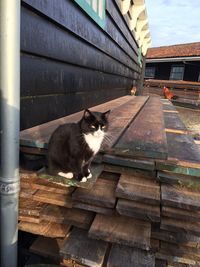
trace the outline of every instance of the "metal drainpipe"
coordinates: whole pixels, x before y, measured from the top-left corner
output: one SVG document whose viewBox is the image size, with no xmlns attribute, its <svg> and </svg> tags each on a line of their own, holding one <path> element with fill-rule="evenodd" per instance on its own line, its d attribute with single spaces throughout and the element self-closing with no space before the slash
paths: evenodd
<svg viewBox="0 0 200 267">
<path fill-rule="evenodd" d="M 0 91 L 1 95 L 0 110 L 1 127 L 0 138 L 1 152 L 0 157 L 1 161 L 0 176 L 0 267 L 17 267 L 17 249 L 18 229 L 17 225 L 18 209 L 19 181 L 19 125 L 20 103 L 20 0 L 0 0 Z"/>
</svg>

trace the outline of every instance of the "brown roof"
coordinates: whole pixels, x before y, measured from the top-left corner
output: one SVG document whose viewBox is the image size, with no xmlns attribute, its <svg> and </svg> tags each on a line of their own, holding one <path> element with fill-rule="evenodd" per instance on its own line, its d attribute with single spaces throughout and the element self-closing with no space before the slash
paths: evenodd
<svg viewBox="0 0 200 267">
<path fill-rule="evenodd" d="M 147 52 L 147 58 L 149 59 L 158 58 L 185 57 L 196 56 L 200 56 L 200 42 L 195 42 L 197 43 L 180 44 L 176 45 L 159 47 L 149 48 Z"/>
</svg>

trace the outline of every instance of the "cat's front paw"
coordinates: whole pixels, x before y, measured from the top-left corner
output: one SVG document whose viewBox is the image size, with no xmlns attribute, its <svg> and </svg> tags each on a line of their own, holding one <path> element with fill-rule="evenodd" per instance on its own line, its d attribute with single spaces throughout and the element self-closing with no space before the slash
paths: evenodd
<svg viewBox="0 0 200 267">
<path fill-rule="evenodd" d="M 92 175 L 90 170 L 88 169 L 87 173 L 86 173 L 85 177 L 88 179 L 92 178 Z"/>
<path fill-rule="evenodd" d="M 80 182 L 87 182 L 87 178 L 85 177 L 83 177 Z"/>
<path fill-rule="evenodd" d="M 66 173 L 62 172 L 59 172 L 58 175 L 64 177 L 68 179 L 72 179 L 73 177 L 73 173 L 71 172 Z"/>
</svg>

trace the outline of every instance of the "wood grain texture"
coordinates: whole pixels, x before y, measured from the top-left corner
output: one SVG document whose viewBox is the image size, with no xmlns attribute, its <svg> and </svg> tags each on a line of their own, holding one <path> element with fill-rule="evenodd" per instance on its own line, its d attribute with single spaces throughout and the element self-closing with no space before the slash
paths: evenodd
<svg viewBox="0 0 200 267">
<path fill-rule="evenodd" d="M 116 200 L 115 193 L 115 192 L 117 185 L 117 181 L 112 181 L 101 179 L 99 178 L 96 182 L 93 188 L 89 189 L 77 188 L 73 194 L 72 197 L 73 200 L 78 201 L 92 205 L 109 208 L 114 208 Z"/>
<path fill-rule="evenodd" d="M 34 195 L 32 198 L 33 200 L 38 201 L 44 203 L 56 205 L 69 208 L 72 208 L 72 198 L 69 196 L 64 195 L 66 194 L 59 194 L 55 193 L 51 194 L 50 193 L 46 191 L 38 190 Z"/>
<path fill-rule="evenodd" d="M 105 154 L 103 157 L 103 162 L 108 163 L 106 164 L 111 164 L 119 166 L 134 168 L 136 168 L 146 170 L 154 170 L 155 168 L 155 164 L 154 160 L 148 159 L 149 160 L 136 158 L 135 159 L 126 157 L 120 157 L 118 156 Z"/>
<path fill-rule="evenodd" d="M 119 244 L 113 244 L 109 255 L 108 261 L 106 266 L 109 267 L 120 267 L 124 266 L 129 267 L 139 267 L 137 266 L 144 267 L 155 267 L 155 257 L 152 253 L 141 250 L 136 248 L 132 248 L 127 246 L 117 245 Z"/>
<path fill-rule="evenodd" d="M 89 228 L 94 218 L 94 213 L 92 212 L 74 208 L 69 208 L 61 207 L 54 205 L 46 205 L 46 206 L 42 211 L 40 216 L 41 220 L 48 222 L 48 221 L 57 223 L 62 224 L 68 224 L 76 226 L 80 228 L 86 229 L 90 229 Z"/>
<path fill-rule="evenodd" d="M 33 200 L 28 198 L 24 198 L 20 197 L 19 202 L 19 214 L 22 215 L 37 216 L 39 217 L 42 211 L 46 205 L 46 204 L 36 201 Z"/>
<path fill-rule="evenodd" d="M 179 208 L 169 207 L 163 206 L 162 209 L 162 215 L 166 217 L 171 218 L 187 221 L 192 221 L 196 222 L 200 221 L 200 211 L 192 210 L 181 209 Z"/>
<path fill-rule="evenodd" d="M 161 185 L 161 201 L 164 205 L 173 207 L 182 208 L 188 210 L 200 210 L 200 196 L 199 192 L 193 192 L 179 186 L 180 187 L 177 186 Z"/>
<path fill-rule="evenodd" d="M 68 233 L 71 227 L 70 225 L 65 224 L 63 225 L 55 223 L 47 222 L 40 222 L 39 224 L 35 223 L 24 222 L 20 222 L 18 225 L 19 230 L 35 234 L 53 238 L 61 238 L 65 237 Z"/>
<path fill-rule="evenodd" d="M 168 217 L 162 217 L 161 222 L 161 229 L 168 230 L 168 231 L 177 232 L 190 233 L 191 235 L 195 235 L 200 237 L 200 221 L 197 222 L 185 221 L 178 219 L 166 218 Z"/>
<path fill-rule="evenodd" d="M 95 267 L 101 267 L 103 264 L 104 259 L 108 245 L 105 241 L 95 240 L 88 238 L 87 231 L 81 229 L 75 228 L 74 227 L 68 238 L 66 239 L 64 244 L 60 251 L 61 255 L 66 259 L 71 259 L 75 260 L 79 263 L 82 263 L 88 265 L 86 266 Z"/>
<path fill-rule="evenodd" d="M 160 205 L 160 187 L 158 183 L 153 179 L 151 177 L 149 180 L 148 176 L 151 176 L 151 172 L 150 174 L 146 172 L 142 171 L 136 171 L 135 175 L 124 175 L 126 174 L 121 175 L 120 179 L 117 186 L 116 192 L 116 196 L 122 198 L 138 201 L 144 203 L 156 205 Z"/>
<path fill-rule="evenodd" d="M 63 245 L 64 241 L 63 239 L 56 238 L 52 238 L 41 236 L 40 236 L 36 238 L 36 239 L 30 247 L 30 251 L 33 253 L 49 259 L 59 261 L 60 259 L 59 251 Z"/>
<path fill-rule="evenodd" d="M 124 199 L 119 199 L 117 203 L 116 209 L 119 214 L 122 215 L 135 218 L 138 219 L 140 219 L 152 222 L 160 222 L 160 207 L 158 206 L 153 205 L 144 203 L 140 203 L 135 201 L 132 201 Z"/>
<path fill-rule="evenodd" d="M 76 208 L 88 211 L 91 211 L 96 213 L 108 215 L 112 215 L 116 213 L 116 212 L 114 208 L 108 208 L 100 206 L 97 206 L 93 204 L 88 204 L 78 201 L 73 201 L 73 207 Z"/>
<path fill-rule="evenodd" d="M 120 155 L 129 156 L 137 156 L 155 158 L 166 159 L 168 154 L 166 136 L 164 130 L 164 121 L 163 117 L 162 104 L 159 98 L 155 97 L 151 97 L 147 102 L 141 111 L 131 124 L 130 126 L 115 146 L 115 153 Z"/>
<path fill-rule="evenodd" d="M 127 217 L 114 215 L 112 216 L 108 216 L 97 214 L 95 218 L 89 231 L 89 236 L 93 238 L 100 239 L 107 241 L 139 248 L 147 250 L 151 249 L 150 248 L 150 237 L 151 227 L 150 223 Z"/>
</svg>

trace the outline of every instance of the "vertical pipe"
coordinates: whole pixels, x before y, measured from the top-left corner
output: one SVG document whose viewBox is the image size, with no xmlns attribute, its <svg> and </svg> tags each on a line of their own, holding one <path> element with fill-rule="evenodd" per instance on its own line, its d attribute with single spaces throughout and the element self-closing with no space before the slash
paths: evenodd
<svg viewBox="0 0 200 267">
<path fill-rule="evenodd" d="M 1 131 L 0 134 L 0 145 L 1 152 L 0 157 L 1 161 L 0 176 L 0 254 L 0 267 L 17 267 L 17 246 L 18 230 L 17 226 L 18 208 L 19 180 L 19 122 L 20 100 L 20 0 L 0 0 L 0 95 L 1 99 L 0 106 Z"/>
</svg>

